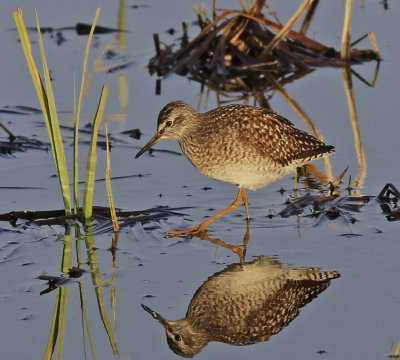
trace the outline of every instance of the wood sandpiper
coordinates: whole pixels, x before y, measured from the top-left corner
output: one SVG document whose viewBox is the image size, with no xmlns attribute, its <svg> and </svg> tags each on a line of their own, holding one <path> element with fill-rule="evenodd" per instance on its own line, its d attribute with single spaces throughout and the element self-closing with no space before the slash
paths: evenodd
<svg viewBox="0 0 400 360">
<path fill-rule="evenodd" d="M 184 154 L 198 170 L 209 177 L 220 181 L 238 185 L 239 189 L 237 197 L 230 206 L 197 226 L 184 230 L 170 231 L 169 235 L 194 235 L 208 228 L 210 224 L 240 206 L 242 200 L 246 209 L 247 219 L 249 219 L 248 199 L 244 188 L 255 190 L 265 186 L 292 172 L 313 160 L 324 157 L 334 152 L 334 147 L 326 144 L 307 132 L 298 129 L 287 119 L 264 108 L 246 105 L 233 104 L 216 108 L 205 113 L 198 113 L 189 105 L 181 101 L 170 102 L 159 113 L 157 132 L 154 136 L 137 154 L 136 159 L 162 139 L 174 139 L 178 141 Z"/>
</svg>

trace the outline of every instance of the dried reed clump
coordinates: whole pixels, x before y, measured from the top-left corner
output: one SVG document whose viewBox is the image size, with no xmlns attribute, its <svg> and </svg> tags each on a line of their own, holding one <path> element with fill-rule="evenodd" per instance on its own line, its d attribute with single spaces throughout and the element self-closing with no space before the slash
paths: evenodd
<svg viewBox="0 0 400 360">
<path fill-rule="evenodd" d="M 262 12 L 266 5 L 266 0 L 257 0 L 254 5 L 247 9 L 239 0 L 243 10 L 222 10 L 219 16 L 215 16 L 217 9 L 214 1 L 214 17 L 211 21 L 207 14 L 196 7 L 201 32 L 189 43 L 185 32 L 179 51 L 174 51 L 171 44 L 161 48 L 157 33 L 154 37 L 156 49 L 156 55 L 150 59 L 148 66 L 151 74 L 156 72 L 160 77 L 172 72 L 181 75 L 186 75 L 195 80 L 203 83 L 216 90 L 229 93 L 246 91 L 254 93 L 258 91 L 265 91 L 272 87 L 271 78 L 284 84 L 313 71 L 312 67 L 319 66 L 341 66 L 349 62 L 359 62 L 379 59 L 379 52 L 371 50 L 351 50 L 349 59 L 343 59 L 339 51 L 310 39 L 305 34 L 314 13 L 318 0 L 305 0 L 285 26 L 271 20 Z M 291 30 L 292 26 L 306 12 L 305 19 L 299 32 Z"/>
</svg>

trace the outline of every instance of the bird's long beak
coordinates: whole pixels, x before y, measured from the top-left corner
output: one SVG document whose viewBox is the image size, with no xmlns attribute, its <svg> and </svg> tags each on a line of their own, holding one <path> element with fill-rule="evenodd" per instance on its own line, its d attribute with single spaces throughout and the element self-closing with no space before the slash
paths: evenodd
<svg viewBox="0 0 400 360">
<path fill-rule="evenodd" d="M 142 154 L 148 150 L 155 144 L 161 140 L 162 140 L 162 136 L 161 135 L 157 133 L 158 134 L 154 135 L 152 139 L 136 154 L 135 158 L 137 158 L 141 156 Z"/>
<path fill-rule="evenodd" d="M 147 312 L 152 315 L 153 318 L 157 320 L 165 327 L 169 325 L 171 323 L 170 320 L 164 318 L 156 312 L 151 309 L 143 304 L 141 304 L 142 308 Z"/>
</svg>

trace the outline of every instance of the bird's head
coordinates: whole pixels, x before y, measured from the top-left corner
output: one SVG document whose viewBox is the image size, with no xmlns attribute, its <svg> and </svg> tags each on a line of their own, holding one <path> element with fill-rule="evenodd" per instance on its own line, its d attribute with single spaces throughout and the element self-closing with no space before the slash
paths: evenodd
<svg viewBox="0 0 400 360">
<path fill-rule="evenodd" d="M 137 158 L 159 141 L 163 139 L 174 139 L 178 141 L 184 137 L 188 132 L 193 131 L 192 127 L 196 126 L 196 121 L 199 114 L 189 105 L 181 101 L 176 101 L 168 104 L 159 112 L 158 121 L 157 132 L 153 137 L 137 154 L 134 158 Z"/>
</svg>

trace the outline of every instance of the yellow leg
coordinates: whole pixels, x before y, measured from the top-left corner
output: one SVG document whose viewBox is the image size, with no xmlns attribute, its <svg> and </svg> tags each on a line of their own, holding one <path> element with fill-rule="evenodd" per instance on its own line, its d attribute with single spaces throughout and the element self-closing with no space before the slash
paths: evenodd
<svg viewBox="0 0 400 360">
<path fill-rule="evenodd" d="M 248 204 L 248 198 L 246 193 L 245 192 L 244 188 L 240 188 L 243 189 L 242 193 L 241 197 L 242 196 L 243 203 L 245 206 L 247 219 L 248 221 L 250 220 L 250 216 Z"/>
<path fill-rule="evenodd" d="M 167 233 L 169 237 L 183 235 L 181 236 L 188 235 L 193 236 L 203 231 L 207 230 L 209 225 L 225 215 L 230 212 L 236 209 L 240 206 L 242 198 L 246 209 L 247 219 L 249 219 L 248 198 L 242 185 L 239 188 L 238 194 L 236 198 L 230 206 L 198 225 L 194 227 L 187 229 L 172 231 L 170 231 Z"/>
</svg>

